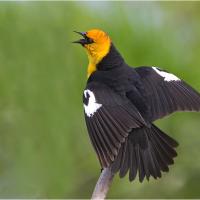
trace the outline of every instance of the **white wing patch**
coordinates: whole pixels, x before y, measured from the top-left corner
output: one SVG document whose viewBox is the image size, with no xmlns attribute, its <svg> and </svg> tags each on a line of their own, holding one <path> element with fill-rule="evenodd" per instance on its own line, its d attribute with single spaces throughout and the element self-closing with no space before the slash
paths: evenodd
<svg viewBox="0 0 200 200">
<path fill-rule="evenodd" d="M 97 110 L 103 105 L 98 103 L 97 104 L 96 99 L 93 92 L 92 91 L 87 89 L 87 90 L 84 91 L 84 95 L 86 99 L 87 98 L 89 94 L 88 104 L 86 106 L 84 103 L 84 108 L 85 112 L 88 117 L 92 117 Z"/>
<path fill-rule="evenodd" d="M 174 75 L 173 74 L 162 71 L 161 71 L 155 67 L 152 67 L 154 71 L 160 75 L 160 76 L 164 77 L 164 81 L 170 82 L 171 81 L 180 81 L 180 79 Z"/>
</svg>

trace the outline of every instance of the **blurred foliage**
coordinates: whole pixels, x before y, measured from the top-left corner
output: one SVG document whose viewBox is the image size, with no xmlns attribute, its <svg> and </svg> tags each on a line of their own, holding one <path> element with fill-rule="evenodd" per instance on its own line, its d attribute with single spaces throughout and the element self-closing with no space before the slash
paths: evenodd
<svg viewBox="0 0 200 200">
<path fill-rule="evenodd" d="M 135 66 L 144 65 L 155 65 L 175 73 L 200 91 L 200 2 L 194 2 L 45 2 L 0 2 L 0 9 L 0 148 L 0 198 L 89 198 L 100 172 L 100 167 L 88 137 L 83 117 L 82 98 L 82 92 L 85 86 L 86 78 L 87 59 L 84 50 L 79 46 L 70 43 L 78 37 L 71 31 L 75 30 L 82 31 L 97 27 L 109 33 L 113 41 L 128 63 Z M 161 128 L 179 141 L 178 156 L 175 160 L 175 165 L 171 166 L 169 173 L 163 175 L 163 179 L 146 181 L 141 184 L 137 180 L 129 184 L 128 177 L 121 179 L 116 176 L 109 194 L 109 198 L 200 198 L 199 186 L 200 182 L 200 158 L 199 154 L 200 148 L 200 113 L 178 113 L 155 123 Z"/>
</svg>

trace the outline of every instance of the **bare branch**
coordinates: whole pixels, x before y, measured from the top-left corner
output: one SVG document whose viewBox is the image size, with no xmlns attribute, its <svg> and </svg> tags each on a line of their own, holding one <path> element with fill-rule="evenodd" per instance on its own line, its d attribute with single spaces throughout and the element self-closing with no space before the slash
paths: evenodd
<svg viewBox="0 0 200 200">
<path fill-rule="evenodd" d="M 97 182 L 91 198 L 93 200 L 101 199 L 105 199 L 110 186 L 114 177 L 114 174 L 112 173 L 110 168 L 105 168 L 101 173 L 101 174 Z"/>
</svg>

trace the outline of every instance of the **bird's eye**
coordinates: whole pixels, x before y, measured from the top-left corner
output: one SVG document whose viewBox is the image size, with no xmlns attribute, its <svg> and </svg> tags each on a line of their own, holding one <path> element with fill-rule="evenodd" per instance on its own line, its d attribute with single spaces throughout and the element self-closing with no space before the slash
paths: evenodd
<svg viewBox="0 0 200 200">
<path fill-rule="evenodd" d="M 86 40 L 87 40 L 87 44 L 90 44 L 95 42 L 90 38 L 87 37 Z"/>
</svg>

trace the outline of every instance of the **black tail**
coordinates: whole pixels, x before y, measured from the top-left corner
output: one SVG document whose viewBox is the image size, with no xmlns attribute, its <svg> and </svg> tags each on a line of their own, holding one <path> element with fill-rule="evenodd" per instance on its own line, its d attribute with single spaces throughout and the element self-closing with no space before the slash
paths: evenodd
<svg viewBox="0 0 200 200">
<path fill-rule="evenodd" d="M 114 173 L 119 172 L 120 177 L 124 177 L 129 169 L 129 180 L 131 181 L 135 179 L 137 172 L 139 173 L 139 179 L 141 183 L 146 175 L 147 181 L 151 175 L 156 179 L 161 176 L 161 171 L 165 172 L 169 171 L 168 166 L 174 163 L 173 158 L 178 155 L 174 149 L 179 145 L 176 141 L 167 135 L 154 125 L 152 124 L 151 128 L 146 127 L 138 129 L 133 130 L 122 145 L 118 154 L 114 162 L 111 167 L 111 168 Z"/>
</svg>

